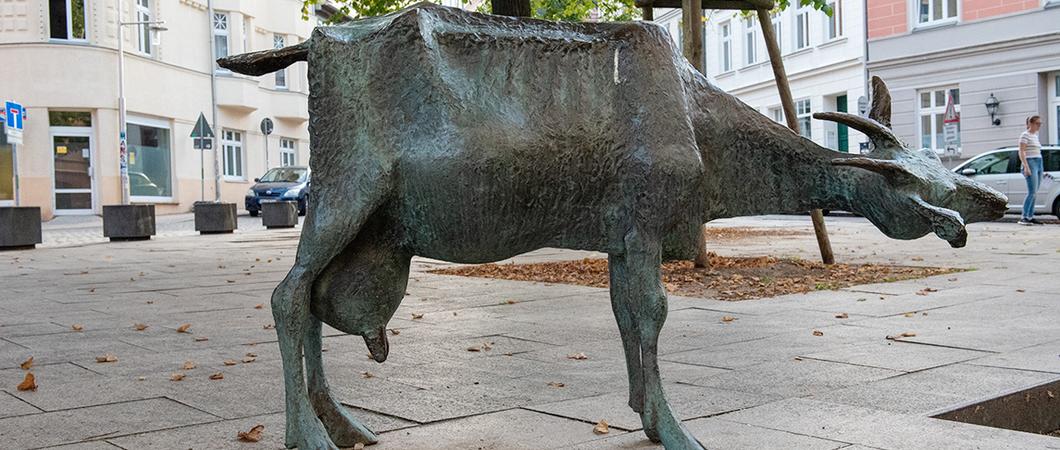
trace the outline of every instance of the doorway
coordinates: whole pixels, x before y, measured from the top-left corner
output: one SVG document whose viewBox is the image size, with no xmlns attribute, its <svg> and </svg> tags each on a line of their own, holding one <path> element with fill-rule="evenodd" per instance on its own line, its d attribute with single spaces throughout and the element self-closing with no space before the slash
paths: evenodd
<svg viewBox="0 0 1060 450">
<path fill-rule="evenodd" d="M 52 127 L 51 134 L 54 177 L 54 202 L 56 214 L 92 214 L 94 210 L 94 171 L 92 155 L 92 129 L 77 127 Z"/>
<path fill-rule="evenodd" d="M 1046 137 L 1046 142 L 1042 142 L 1043 145 L 1051 144 L 1056 145 L 1060 145 L 1060 72 L 1053 72 L 1047 78 L 1047 88 L 1049 103 L 1047 115 L 1048 115 L 1048 125 L 1047 132 L 1043 133 Z"/>
</svg>

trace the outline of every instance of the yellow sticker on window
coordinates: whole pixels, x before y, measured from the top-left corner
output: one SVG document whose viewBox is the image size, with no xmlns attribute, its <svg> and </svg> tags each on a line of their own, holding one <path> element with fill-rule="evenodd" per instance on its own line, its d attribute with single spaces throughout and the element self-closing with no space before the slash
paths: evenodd
<svg viewBox="0 0 1060 450">
<path fill-rule="evenodd" d="M 56 146 L 56 153 L 60 155 L 64 155 L 68 153 L 68 149 L 67 146 Z"/>
</svg>

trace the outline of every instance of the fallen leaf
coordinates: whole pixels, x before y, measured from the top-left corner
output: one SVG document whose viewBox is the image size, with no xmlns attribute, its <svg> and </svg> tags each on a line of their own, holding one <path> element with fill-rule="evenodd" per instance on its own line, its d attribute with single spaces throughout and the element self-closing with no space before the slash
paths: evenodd
<svg viewBox="0 0 1060 450">
<path fill-rule="evenodd" d="M 185 378 L 185 374 L 181 373 L 174 373 L 170 375 L 170 380 L 176 382 L 183 380 Z"/>
<path fill-rule="evenodd" d="M 905 318 L 906 317 L 912 317 L 916 314 L 913 312 L 908 312 L 903 314 Z"/>
<path fill-rule="evenodd" d="M 483 350 L 478 346 L 471 346 L 467 348 L 467 351 L 472 352 L 480 352 Z"/>
<path fill-rule="evenodd" d="M 1025 289 L 1017 289 L 1016 292 L 1022 293 L 1026 292 Z"/>
<path fill-rule="evenodd" d="M 840 313 L 835 315 L 835 318 L 840 319 L 845 319 L 849 318 L 848 314 L 846 313 Z"/>
<path fill-rule="evenodd" d="M 34 359 L 31 355 L 29 358 L 20 364 L 21 369 L 26 370 L 30 369 L 34 363 Z"/>
<path fill-rule="evenodd" d="M 224 375 L 220 372 L 212 373 L 209 377 L 210 380 L 220 380 L 224 379 Z"/>
<path fill-rule="evenodd" d="M 229 359 L 229 360 L 222 361 L 225 366 L 233 366 L 239 363 L 237 362 L 239 361 Z"/>
<path fill-rule="evenodd" d="M 561 388 L 565 387 L 565 384 L 560 382 L 549 382 L 547 385 L 551 387 Z"/>
<path fill-rule="evenodd" d="M 145 303 L 147 304 L 155 304 L 153 303 L 155 302 L 150 300 Z"/>
<path fill-rule="evenodd" d="M 179 326 L 176 330 L 179 333 L 185 333 L 190 329 L 191 325 L 190 323 L 186 323 Z"/>
<path fill-rule="evenodd" d="M 812 336 L 822 336 L 825 334 L 821 331 L 817 330 L 813 330 L 812 334 L 814 335 Z"/>
<path fill-rule="evenodd" d="M 183 363 L 182 369 L 185 370 L 191 370 L 196 368 L 197 367 L 195 363 L 193 361 L 189 360 Z"/>
<path fill-rule="evenodd" d="M 400 330 L 396 329 L 389 329 L 390 334 L 393 335 L 398 335 L 400 334 Z"/>
<path fill-rule="evenodd" d="M 249 356 L 245 356 L 242 360 L 243 363 L 251 363 L 257 360 L 255 359 L 257 358 Z"/>
<path fill-rule="evenodd" d="M 736 318 L 735 317 L 726 315 L 721 318 L 722 322 L 726 322 L 727 323 L 736 320 Z"/>
<path fill-rule="evenodd" d="M 140 376 L 136 379 L 139 381 L 145 381 L 146 379 L 146 377 L 144 376 Z"/>
<path fill-rule="evenodd" d="M 568 354 L 567 357 L 568 359 L 577 360 L 584 360 L 588 359 L 588 357 L 585 353 L 581 352 L 577 352 L 579 353 Z"/>
<path fill-rule="evenodd" d="M 92 288 L 89 291 L 90 293 L 94 293 L 96 290 L 96 288 Z"/>
<path fill-rule="evenodd" d="M 921 257 L 912 257 L 911 260 L 914 261 L 922 261 L 925 260 Z"/>
<path fill-rule="evenodd" d="M 897 340 L 901 338 L 908 337 L 915 337 L 917 333 L 909 332 L 904 332 L 897 335 L 890 335 L 886 336 L 886 339 L 891 340 Z"/>
<path fill-rule="evenodd" d="M 249 352 L 245 354 L 246 357 L 250 357 L 255 358 L 258 356 L 256 353 Z"/>
<path fill-rule="evenodd" d="M 275 325 L 273 324 L 265 324 L 267 325 L 263 325 L 263 329 L 266 330 L 270 330 L 275 328 Z"/>
<path fill-rule="evenodd" d="M 253 427 L 247 432 L 241 431 L 237 433 L 237 437 L 240 441 L 249 442 L 259 442 L 262 437 L 262 433 L 265 428 L 263 424 L 258 424 Z"/>
<path fill-rule="evenodd" d="M 505 303 L 511 305 L 519 303 L 519 301 L 513 299 L 509 299 L 505 301 Z"/>
<path fill-rule="evenodd" d="M 35 381 L 34 375 L 30 372 L 25 374 L 24 380 L 16 387 L 20 391 L 36 391 L 38 387 Z"/>
<path fill-rule="evenodd" d="M 899 336 L 904 337 L 915 337 L 916 335 L 916 333 L 910 332 L 904 332 Z"/>
<path fill-rule="evenodd" d="M 97 356 L 96 359 L 97 363 L 109 363 L 118 361 L 118 359 L 115 355 L 111 354 L 106 354 L 102 356 Z"/>
<path fill-rule="evenodd" d="M 421 313 L 412 313 L 412 319 L 414 320 L 418 320 L 423 318 L 425 314 Z"/>
<path fill-rule="evenodd" d="M 83 325 L 79 324 L 74 324 L 70 326 L 73 331 L 79 331 L 77 332 L 83 331 Z"/>
<path fill-rule="evenodd" d="M 360 442 L 358 442 L 354 445 L 353 450 L 364 450 L 365 446 L 365 444 Z"/>
<path fill-rule="evenodd" d="M 367 379 L 375 377 L 373 376 L 375 375 L 370 372 L 366 371 L 362 372 L 361 373 L 362 378 Z"/>
<path fill-rule="evenodd" d="M 201 342 L 208 341 L 209 339 L 208 337 L 204 336 L 198 336 L 194 338 L 195 343 L 196 342 Z"/>
<path fill-rule="evenodd" d="M 596 434 L 609 434 L 609 428 L 608 424 L 605 420 L 601 420 L 593 427 L 593 432 Z"/>
<path fill-rule="evenodd" d="M 803 361 L 803 358 L 799 357 L 794 357 L 794 360 L 797 361 Z"/>
<path fill-rule="evenodd" d="M 262 303 L 254 306 L 255 309 L 262 309 L 264 308 L 264 304 Z"/>
<path fill-rule="evenodd" d="M 148 325 L 140 323 L 136 323 L 138 324 L 134 324 L 134 329 L 138 331 L 142 331 L 148 328 Z"/>
<path fill-rule="evenodd" d="M 226 278 L 226 282 L 229 283 L 235 283 L 235 280 L 227 279 Z"/>
</svg>

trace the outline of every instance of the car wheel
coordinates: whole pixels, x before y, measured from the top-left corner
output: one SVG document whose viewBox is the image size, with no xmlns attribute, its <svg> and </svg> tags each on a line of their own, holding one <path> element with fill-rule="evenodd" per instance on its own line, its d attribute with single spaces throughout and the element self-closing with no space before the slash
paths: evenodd
<svg viewBox="0 0 1060 450">
<path fill-rule="evenodd" d="M 250 216 L 252 217 L 256 217 L 259 215 L 259 211 L 255 210 L 252 210 L 248 211 Z"/>
<path fill-rule="evenodd" d="M 1060 196 L 1059 196 L 1054 200 L 1052 212 L 1053 212 L 1053 215 L 1060 219 Z"/>
</svg>

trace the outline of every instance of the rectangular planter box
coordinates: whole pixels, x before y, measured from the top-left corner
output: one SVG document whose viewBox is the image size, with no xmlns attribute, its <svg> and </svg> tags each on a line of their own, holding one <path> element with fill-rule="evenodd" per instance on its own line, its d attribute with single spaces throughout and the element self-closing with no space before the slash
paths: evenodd
<svg viewBox="0 0 1060 450">
<path fill-rule="evenodd" d="M 203 234 L 232 233 L 237 227 L 237 205 L 233 203 L 195 202 L 194 207 L 195 230 Z"/>
<path fill-rule="evenodd" d="M 103 229 L 104 237 L 108 237 L 112 241 L 137 240 L 147 240 L 156 233 L 155 220 L 155 210 L 154 205 L 104 205 L 103 210 Z"/>
<path fill-rule="evenodd" d="M 264 226 L 269 229 L 276 228 L 293 228 L 298 224 L 297 202 L 293 201 L 279 201 L 277 202 L 267 202 L 261 204 L 262 221 Z"/>
<path fill-rule="evenodd" d="M 25 249 L 34 248 L 37 243 L 42 243 L 41 213 L 39 207 L 0 207 L 0 250 Z"/>
</svg>

